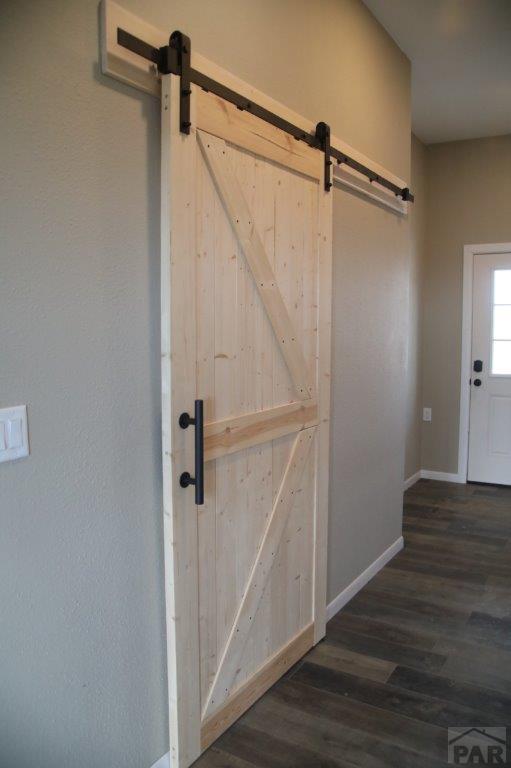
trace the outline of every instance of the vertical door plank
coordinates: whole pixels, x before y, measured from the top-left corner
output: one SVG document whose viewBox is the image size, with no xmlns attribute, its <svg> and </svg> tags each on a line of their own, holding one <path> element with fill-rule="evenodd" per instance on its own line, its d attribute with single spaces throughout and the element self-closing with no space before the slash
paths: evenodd
<svg viewBox="0 0 511 768">
<path fill-rule="evenodd" d="M 204 416 L 206 424 L 213 420 L 215 404 L 215 304 L 212 298 L 215 276 L 215 223 L 217 195 L 208 170 L 200 152 L 196 152 L 197 181 L 196 193 L 197 269 L 197 302 L 200 309 L 197 313 L 197 396 L 204 399 Z M 205 490 L 204 505 L 198 508 L 199 613 L 200 641 L 200 667 L 201 701 L 207 694 L 216 670 L 217 643 L 216 606 L 216 462 L 206 462 L 204 473 Z"/>
<path fill-rule="evenodd" d="M 241 335 L 236 319 L 240 264 L 244 267 L 244 259 L 240 246 L 225 214 L 207 163 L 200 152 L 205 171 L 209 176 L 208 183 L 215 201 L 215 218 L 212 224 L 215 240 L 215 279 L 212 300 L 214 305 L 215 365 L 215 417 L 228 417 L 239 414 L 238 360 Z M 237 561 L 236 547 L 237 543 L 236 523 L 238 511 L 244 508 L 243 481 L 245 473 L 243 455 L 227 456 L 216 461 L 216 530 L 215 534 L 216 566 L 216 657 L 214 667 L 215 673 L 235 614 L 238 602 Z M 202 706 L 208 696 L 205 690 Z"/>
<path fill-rule="evenodd" d="M 262 339 L 258 324 L 263 322 L 271 347 L 274 343 L 272 331 L 247 261 L 244 255 L 240 262 L 238 273 L 240 279 L 237 324 L 241 331 L 239 354 L 240 412 L 254 414 L 261 412 L 262 404 L 262 372 L 259 352 Z M 271 509 L 271 504 L 266 497 L 268 458 L 271 454 L 271 446 L 267 442 L 245 450 L 246 461 L 244 485 L 246 502 L 244 507 L 245 513 L 238 516 L 237 539 L 238 570 L 237 574 L 238 594 L 238 606 L 243 596 L 243 588 L 247 581 L 265 525 L 265 518 Z M 256 174 L 259 161 L 253 154 L 232 147 L 226 148 L 231 169 L 238 182 L 259 230 L 263 223 L 262 212 L 257 204 L 260 192 L 256 184 Z M 252 635 L 245 650 L 244 672 L 255 667 L 258 648 Z"/>
<path fill-rule="evenodd" d="M 319 184 L 310 182 L 303 186 L 302 211 L 304 244 L 302 273 L 303 277 L 302 306 L 303 348 L 307 362 L 314 370 L 317 378 L 318 332 L 318 299 L 323 302 L 323 297 L 318 295 L 318 199 L 323 193 L 322 179 Z M 300 524 L 299 545 L 296 549 L 296 559 L 300 568 L 300 626 L 304 626 L 314 620 L 313 610 L 314 606 L 313 594 L 314 574 L 314 553 L 313 549 L 315 520 L 317 512 L 316 491 L 317 449 L 318 433 L 316 429 L 315 441 L 306 470 L 307 476 L 304 480 L 304 493 L 301 501 L 302 507 Z M 321 391 L 316 379 L 316 390 Z"/>
<path fill-rule="evenodd" d="M 326 634 L 327 568 L 327 541 L 329 490 L 329 447 L 330 413 L 331 359 L 332 290 L 332 222 L 333 194 L 320 189 L 318 238 L 319 276 L 317 288 L 318 322 L 318 349 L 317 374 L 319 422 L 316 451 L 316 506 L 314 538 L 314 643 L 319 642 Z"/>
<path fill-rule="evenodd" d="M 283 168 L 275 167 L 275 245 L 274 272 L 281 295 L 289 310 L 293 326 L 300 329 L 300 342 L 303 347 L 300 301 L 296 288 L 301 277 L 300 251 L 296 247 L 299 241 L 298 231 L 302 225 L 297 216 L 296 196 L 299 188 L 308 182 Z M 299 580 L 293 579 L 290 573 L 294 542 L 289 541 L 291 517 L 296 518 L 303 493 L 303 483 L 297 496 L 283 534 L 282 543 L 273 566 L 264 600 L 270 602 L 270 629 L 271 651 L 275 652 L 289 637 L 288 631 L 289 617 L 296 605 L 296 594 L 299 590 Z M 294 445 L 295 440 L 276 440 L 273 445 L 273 489 L 275 498 L 279 491 L 282 478 Z M 274 357 L 275 371 L 274 386 L 276 402 L 294 401 L 294 392 L 278 348 L 274 344 Z M 308 360 L 310 371 L 316 373 Z"/>
<path fill-rule="evenodd" d="M 162 345 L 162 429 L 165 575 L 169 709 L 169 731 L 171 764 L 177 768 L 190 765 L 200 754 L 200 712 L 197 530 L 197 515 L 192 488 L 184 490 L 179 485 L 180 474 L 186 470 L 193 470 L 193 430 L 181 430 L 178 425 L 179 413 L 192 410 L 195 385 L 196 352 L 195 301 L 195 269 L 196 259 L 195 230 L 196 139 L 193 130 L 189 137 L 179 133 L 179 80 L 169 75 L 163 78 L 162 103 L 162 199 L 161 222 L 162 238 L 161 261 Z"/>
</svg>

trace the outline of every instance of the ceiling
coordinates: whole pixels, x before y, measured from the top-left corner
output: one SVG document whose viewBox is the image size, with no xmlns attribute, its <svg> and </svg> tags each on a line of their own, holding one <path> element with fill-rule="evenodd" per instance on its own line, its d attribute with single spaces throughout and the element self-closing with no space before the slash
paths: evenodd
<svg viewBox="0 0 511 768">
<path fill-rule="evenodd" d="M 414 132 L 422 141 L 429 143 L 507 134 L 511 134 L 511 0 L 364 0 L 365 4 L 412 62 L 412 123 Z"/>
</svg>

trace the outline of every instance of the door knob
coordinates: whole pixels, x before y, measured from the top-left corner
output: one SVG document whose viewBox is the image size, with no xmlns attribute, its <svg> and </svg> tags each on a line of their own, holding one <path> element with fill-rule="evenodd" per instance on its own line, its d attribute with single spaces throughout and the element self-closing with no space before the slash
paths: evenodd
<svg viewBox="0 0 511 768">
<path fill-rule="evenodd" d="M 473 383 L 475 387 L 480 387 L 482 384 L 482 382 L 479 378 L 475 379 Z"/>
</svg>

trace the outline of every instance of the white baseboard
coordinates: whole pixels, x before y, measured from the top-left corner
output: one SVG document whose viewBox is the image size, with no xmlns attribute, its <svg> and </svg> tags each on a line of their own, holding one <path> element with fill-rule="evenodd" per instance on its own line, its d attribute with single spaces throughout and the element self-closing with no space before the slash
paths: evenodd
<svg viewBox="0 0 511 768">
<path fill-rule="evenodd" d="M 170 768 L 170 754 L 169 752 L 164 755 L 155 763 L 153 765 L 151 768 Z"/>
<path fill-rule="evenodd" d="M 458 473 L 448 473 L 437 471 L 421 469 L 404 481 L 403 490 L 406 491 L 420 479 L 427 479 L 462 484 L 466 484 L 466 478 Z"/>
<path fill-rule="evenodd" d="M 404 481 L 404 491 L 405 491 L 412 486 L 419 480 L 421 479 L 421 470 L 419 470 L 416 472 Z"/>
<path fill-rule="evenodd" d="M 466 484 L 466 479 L 458 474 L 460 473 L 449 473 L 437 471 L 422 469 L 421 472 L 421 478 L 426 479 L 442 481 L 462 484 Z"/>
<path fill-rule="evenodd" d="M 402 535 L 389 547 L 338 595 L 327 607 L 327 620 L 329 620 L 349 602 L 402 548 L 404 544 Z"/>
</svg>

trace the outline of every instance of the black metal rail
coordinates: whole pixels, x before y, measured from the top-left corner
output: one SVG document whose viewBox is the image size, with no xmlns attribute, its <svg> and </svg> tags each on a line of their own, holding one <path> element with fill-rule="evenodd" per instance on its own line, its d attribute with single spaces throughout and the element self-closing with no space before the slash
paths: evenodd
<svg viewBox="0 0 511 768">
<path fill-rule="evenodd" d="M 186 429 L 192 424 L 195 428 L 195 442 L 194 446 L 195 460 L 195 474 L 193 477 L 186 471 L 181 473 L 180 478 L 180 487 L 185 488 L 191 485 L 195 487 L 195 505 L 204 505 L 204 432 L 203 399 L 196 399 L 194 406 L 194 418 L 184 411 L 180 416 L 178 422 L 181 429 Z"/>
<path fill-rule="evenodd" d="M 206 91 L 210 92 L 272 125 L 310 146 L 323 152 L 325 156 L 325 188 L 328 192 L 332 185 L 331 165 L 333 157 L 339 165 L 343 164 L 399 197 L 404 201 L 414 202 L 414 196 L 407 187 L 402 188 L 330 144 L 330 127 L 322 121 L 317 124 L 315 133 L 310 133 L 209 77 L 191 67 L 191 44 L 189 38 L 178 31 L 172 33 L 168 46 L 156 48 L 118 27 L 117 34 L 118 44 L 154 63 L 161 74 L 175 74 L 181 77 L 180 124 L 182 133 L 190 133 L 190 96 L 192 83 Z"/>
</svg>

